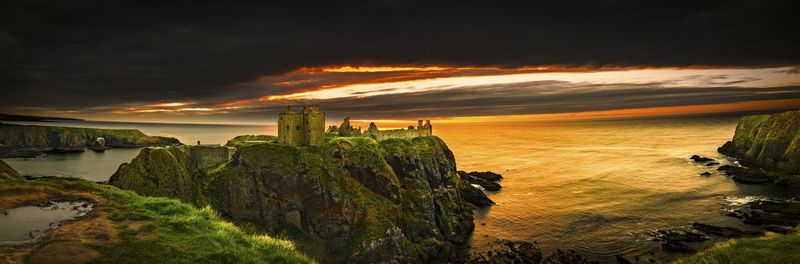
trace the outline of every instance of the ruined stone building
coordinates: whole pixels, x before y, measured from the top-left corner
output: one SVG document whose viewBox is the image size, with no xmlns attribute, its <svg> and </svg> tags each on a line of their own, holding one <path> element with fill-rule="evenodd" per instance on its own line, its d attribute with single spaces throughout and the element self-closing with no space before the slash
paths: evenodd
<svg viewBox="0 0 800 264">
<path fill-rule="evenodd" d="M 423 120 L 418 120 L 418 127 L 410 126 L 406 129 L 400 129 L 380 130 L 373 121 L 369 127 L 366 131 L 365 135 L 374 139 L 377 141 L 380 141 L 391 138 L 404 138 L 408 139 L 418 137 L 428 136 L 432 136 L 432 126 L 429 120 L 425 120 L 425 123 L 423 125 Z"/>
<path fill-rule="evenodd" d="M 321 112 L 318 105 L 303 106 L 302 111 L 298 112 L 292 110 L 291 106 L 288 106 L 286 111 L 279 114 L 278 123 L 278 143 L 296 146 L 304 146 L 317 145 L 324 139 L 325 133 L 325 113 Z"/>
<path fill-rule="evenodd" d="M 341 136 L 345 137 L 358 136 L 363 136 L 362 132 L 360 127 L 355 127 L 351 126 L 350 121 L 350 117 L 346 117 L 343 122 L 339 127 L 335 126 L 330 126 L 327 132 L 327 134 L 334 136 Z"/>
</svg>

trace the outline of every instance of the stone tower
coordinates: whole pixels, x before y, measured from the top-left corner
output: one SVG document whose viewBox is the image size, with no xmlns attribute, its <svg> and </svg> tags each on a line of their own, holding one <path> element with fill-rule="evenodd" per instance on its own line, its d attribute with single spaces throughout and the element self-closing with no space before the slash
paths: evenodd
<svg viewBox="0 0 800 264">
<path fill-rule="evenodd" d="M 325 114 L 319 110 L 318 105 L 304 106 L 302 111 L 298 112 L 293 110 L 289 105 L 286 111 L 279 114 L 278 123 L 278 143 L 296 146 L 306 146 L 319 144 L 324 139 L 325 131 Z"/>
<path fill-rule="evenodd" d="M 325 134 L 325 113 L 321 112 L 318 105 L 311 105 L 303 108 L 303 118 L 306 130 L 306 135 L 303 140 L 302 144 L 307 145 L 316 145 L 323 141 Z"/>
</svg>

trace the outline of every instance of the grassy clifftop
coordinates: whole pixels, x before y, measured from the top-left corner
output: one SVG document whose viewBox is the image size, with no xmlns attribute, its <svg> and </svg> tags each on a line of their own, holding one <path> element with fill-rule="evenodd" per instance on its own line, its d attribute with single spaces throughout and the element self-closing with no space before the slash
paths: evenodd
<svg viewBox="0 0 800 264">
<path fill-rule="evenodd" d="M 800 234 L 780 235 L 774 234 L 766 237 L 733 239 L 716 245 L 711 248 L 694 255 L 677 260 L 675 264 L 715 264 L 728 263 L 733 264 L 740 263 L 744 264 L 759 263 L 769 264 L 774 263 L 797 263 L 800 259 Z"/>
<path fill-rule="evenodd" d="M 463 199 L 463 190 L 472 187 L 462 182 L 456 172 L 455 159 L 445 143 L 436 137 L 423 137 L 412 139 L 390 139 L 379 143 L 370 138 L 329 137 L 319 146 L 297 147 L 273 143 L 269 138 L 240 137 L 228 144 L 237 147 L 229 161 L 210 168 L 197 170 L 172 147 L 143 152 L 129 164 L 122 166 L 109 183 L 145 194 L 179 198 L 201 206 L 208 205 L 238 224 L 293 239 L 303 251 L 330 262 L 348 262 L 364 263 L 386 261 L 411 262 L 442 261 L 455 254 L 466 242 L 473 227 L 472 206 Z"/>
<path fill-rule="evenodd" d="M 199 208 L 173 199 L 140 196 L 131 191 L 78 179 L 56 178 L 41 178 L 26 182 L 0 184 L 0 210 L 51 200 L 90 200 L 96 205 L 93 210 L 83 217 L 65 223 L 53 232 L 49 239 L 34 245 L 0 248 L 1 260 L 14 262 L 47 263 L 210 263 L 312 263 L 311 259 L 296 250 L 292 242 L 267 236 L 248 233 L 221 218 L 215 211 L 208 207 Z"/>
<path fill-rule="evenodd" d="M 745 165 L 756 167 L 773 173 L 793 175 L 800 174 L 800 109 L 767 115 L 747 116 L 741 119 L 737 127 L 733 140 L 726 143 L 718 149 L 720 153 L 737 158 Z"/>
<path fill-rule="evenodd" d="M 81 151 L 95 143 L 97 138 L 104 138 L 104 147 L 132 147 L 176 145 L 180 143 L 178 139 L 146 135 L 139 130 L 131 129 L 105 129 L 26 125 L 4 124 L 0 123 L 0 147 L 4 151 L 0 151 L 0 156 L 8 157 L 21 156 L 25 153 L 47 151 Z"/>
</svg>

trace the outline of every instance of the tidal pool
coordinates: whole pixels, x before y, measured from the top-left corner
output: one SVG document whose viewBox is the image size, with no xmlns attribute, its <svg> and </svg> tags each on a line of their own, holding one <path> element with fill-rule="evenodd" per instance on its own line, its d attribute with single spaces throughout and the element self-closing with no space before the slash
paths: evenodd
<svg viewBox="0 0 800 264">
<path fill-rule="evenodd" d="M 49 201 L 37 205 L 25 206 L 15 208 L 4 211 L 0 214 L 0 245 L 16 245 L 21 244 L 34 243 L 45 236 L 50 231 L 59 227 L 65 221 L 75 219 L 85 215 L 93 209 L 93 203 L 86 201 Z"/>
</svg>

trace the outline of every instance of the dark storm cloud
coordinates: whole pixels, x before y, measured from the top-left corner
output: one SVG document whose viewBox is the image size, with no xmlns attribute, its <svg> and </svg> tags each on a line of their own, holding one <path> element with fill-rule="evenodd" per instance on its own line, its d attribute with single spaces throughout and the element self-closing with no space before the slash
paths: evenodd
<svg viewBox="0 0 800 264">
<path fill-rule="evenodd" d="M 204 4 L 197 1 L 180 2 L 148 1 L 51 1 L 11 0 L 0 3 L 0 86 L 4 95 L 0 98 L 0 111 L 13 110 L 17 107 L 93 107 L 157 101 L 194 101 L 234 99 L 252 95 L 253 87 L 244 84 L 266 75 L 279 75 L 304 66 L 345 65 L 433 64 L 514 67 L 527 65 L 660 66 L 711 65 L 718 66 L 772 66 L 800 64 L 800 51 L 797 47 L 800 31 L 796 24 L 797 1 L 561 1 L 557 3 L 438 1 L 328 1 L 303 5 L 279 4 Z M 261 89 L 262 95 L 284 93 L 284 88 L 274 87 L 275 91 Z M 460 96 L 456 94 L 442 94 L 438 96 Z"/>
</svg>

